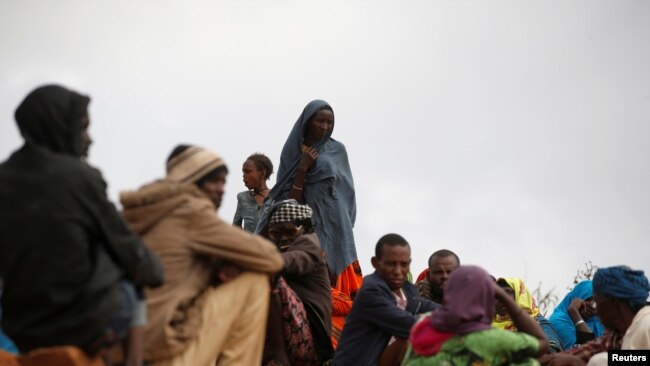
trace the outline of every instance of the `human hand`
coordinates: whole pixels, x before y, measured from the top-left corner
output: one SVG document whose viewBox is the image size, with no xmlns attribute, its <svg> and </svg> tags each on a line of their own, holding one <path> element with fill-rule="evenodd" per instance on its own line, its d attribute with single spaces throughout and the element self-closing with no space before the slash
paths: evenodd
<svg viewBox="0 0 650 366">
<path fill-rule="evenodd" d="M 585 310 L 587 306 L 585 302 L 585 301 L 579 298 L 576 298 L 572 300 L 569 306 L 569 309 L 574 309 L 580 313 Z"/>
<path fill-rule="evenodd" d="M 513 299 L 512 298 L 501 286 L 500 286 L 496 283 L 494 283 L 494 291 L 495 299 L 499 301 L 505 302 L 505 298 Z"/>
<path fill-rule="evenodd" d="M 315 162 L 318 157 L 318 153 L 316 149 L 310 147 L 309 149 L 302 154 L 301 159 L 298 166 L 298 169 L 305 171 L 307 171 Z"/>
<path fill-rule="evenodd" d="M 592 317 L 597 315 L 596 304 L 596 302 L 592 299 L 593 300 L 589 300 L 585 301 L 585 306 L 582 312 L 580 313 L 583 318 L 588 319 Z"/>
<path fill-rule="evenodd" d="M 570 304 L 568 308 L 568 312 L 574 322 L 580 318 L 587 319 L 595 315 L 596 311 L 594 307 L 592 306 L 593 302 L 580 299 L 576 298 Z"/>
<path fill-rule="evenodd" d="M 242 268 L 236 265 L 228 263 L 219 268 L 217 274 L 218 279 L 221 284 L 230 282 L 238 277 L 242 272 Z"/>
</svg>

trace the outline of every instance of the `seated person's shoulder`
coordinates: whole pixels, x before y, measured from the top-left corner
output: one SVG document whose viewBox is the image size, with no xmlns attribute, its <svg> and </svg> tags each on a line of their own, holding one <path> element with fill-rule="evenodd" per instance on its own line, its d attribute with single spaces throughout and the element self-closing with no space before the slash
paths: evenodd
<svg viewBox="0 0 650 366">
<path fill-rule="evenodd" d="M 487 330 L 473 332 L 463 335 L 455 335 L 444 343 L 439 352 L 432 358 L 437 360 L 452 358 L 463 357 L 468 354 L 473 354 L 477 359 L 485 361 L 499 359 L 506 362 L 502 364 L 527 364 L 530 359 L 534 358 L 539 348 L 539 341 L 533 337 L 523 333 L 514 332 L 498 329 L 489 329 Z M 428 359 L 425 357 L 420 360 Z"/>
<path fill-rule="evenodd" d="M 408 296 L 410 296 L 418 298 L 422 298 L 416 285 L 410 282 L 406 281 L 403 286 L 402 289 Z"/>
<path fill-rule="evenodd" d="M 194 230 L 202 232 L 208 232 L 212 235 L 226 235 L 238 238 L 242 240 L 248 240 L 257 237 L 246 232 L 237 227 L 225 222 L 219 217 L 215 208 L 210 199 L 200 193 L 197 188 L 197 192 L 190 192 L 185 194 L 186 202 L 182 205 L 176 208 L 175 215 L 186 216 Z"/>
<path fill-rule="evenodd" d="M 60 165 L 59 174 L 70 177 L 69 183 L 87 186 L 104 191 L 106 190 L 107 186 L 106 182 L 100 170 L 82 161 L 77 158 L 64 156 L 65 160 L 65 164 Z"/>
<path fill-rule="evenodd" d="M 208 197 L 201 192 L 199 188 L 193 185 L 188 185 L 183 187 L 184 192 L 183 193 L 187 198 L 188 205 L 192 208 L 198 213 L 203 214 L 209 214 L 212 216 L 217 217 L 216 210 L 214 206 Z"/>
<path fill-rule="evenodd" d="M 489 342 L 497 348 L 507 350 L 514 350 L 527 349 L 534 351 L 533 354 L 539 349 L 539 340 L 532 336 L 522 332 L 515 332 L 499 329 L 489 329 L 483 331 L 471 333 L 468 338 L 478 343 Z"/>
<path fill-rule="evenodd" d="M 307 234 L 301 235 L 297 238 L 296 237 L 294 244 L 291 246 L 295 248 L 310 249 L 321 249 L 320 244 L 318 236 L 314 233 Z"/>
<path fill-rule="evenodd" d="M 362 285 L 355 297 L 355 303 L 360 302 L 364 302 L 365 299 L 378 296 L 380 295 L 386 297 L 392 298 L 391 295 L 390 289 L 384 280 L 374 274 L 370 274 L 372 275 L 365 276 L 363 280 Z"/>
<path fill-rule="evenodd" d="M 182 193 L 183 204 L 177 206 L 173 213 L 176 215 L 185 216 L 193 222 L 202 225 L 219 225 L 230 226 L 232 225 L 227 225 L 219 218 L 213 205 L 208 198 L 202 196 L 195 192 L 191 191 Z"/>
</svg>

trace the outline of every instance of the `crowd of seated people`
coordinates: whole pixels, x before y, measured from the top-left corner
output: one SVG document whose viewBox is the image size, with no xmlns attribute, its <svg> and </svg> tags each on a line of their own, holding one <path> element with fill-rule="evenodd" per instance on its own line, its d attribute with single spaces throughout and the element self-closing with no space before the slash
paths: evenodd
<svg viewBox="0 0 650 366">
<path fill-rule="evenodd" d="M 224 188 L 229 171 L 223 157 L 209 149 L 191 144 L 176 145 L 165 159 L 162 177 L 120 195 L 121 212 L 108 199 L 102 174 L 87 162 L 90 140 L 89 97 L 57 85 L 46 85 L 30 92 L 16 110 L 15 119 L 26 143 L 0 166 L 0 365 L 130 365 L 270 365 L 374 365 L 607 365 L 607 351 L 650 349 L 650 307 L 647 302 L 650 286 L 644 272 L 624 266 L 598 268 L 592 280 L 581 281 L 558 303 L 547 320 L 523 279 L 509 274 L 489 274 L 479 265 L 462 264 L 458 255 L 450 250 L 433 248 L 427 267 L 411 284 L 411 246 L 403 236 L 392 232 L 378 239 L 371 262 L 374 272 L 363 277 L 358 263 L 352 229 L 356 215 L 354 187 L 345 145 L 332 138 L 334 111 L 328 103 L 318 100 L 309 103 L 297 119 L 284 146 L 276 186 L 265 186 L 274 169 L 270 159 L 259 152 L 249 156 L 241 168 L 247 191 L 240 193 L 233 225 L 220 219 L 217 212 L 226 196 Z"/>
</svg>

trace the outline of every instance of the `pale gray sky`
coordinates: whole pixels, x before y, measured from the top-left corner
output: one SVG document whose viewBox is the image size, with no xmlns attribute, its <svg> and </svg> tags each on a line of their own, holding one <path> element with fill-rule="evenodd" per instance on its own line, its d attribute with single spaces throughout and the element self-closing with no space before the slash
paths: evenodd
<svg viewBox="0 0 650 366">
<path fill-rule="evenodd" d="M 335 110 L 336 122 L 333 136 L 347 145 L 357 190 L 358 217 L 355 233 L 360 261 L 366 274 L 377 239 L 386 232 L 400 232 L 413 246 L 413 273 L 425 268 L 428 255 L 441 247 L 456 251 L 464 263 L 480 264 L 495 275 L 523 277 L 534 289 L 539 281 L 561 293 L 588 259 L 600 266 L 624 264 L 650 271 L 650 97 L 650 1 L 492 1 L 208 1 L 119 0 L 115 1 L 60 0 L 56 1 L 0 0 L 0 160 L 22 144 L 12 117 L 16 105 L 35 86 L 53 81 L 91 95 L 92 163 L 103 171 L 113 200 L 121 190 L 132 189 L 163 174 L 164 159 L 176 143 L 187 142 L 209 147 L 225 157 L 232 171 L 220 217 L 231 220 L 236 204 L 236 193 L 244 189 L 239 170 L 246 156 L 254 151 L 266 152 L 276 164 L 284 141 L 305 104 L 316 98 L 328 100 Z"/>
</svg>

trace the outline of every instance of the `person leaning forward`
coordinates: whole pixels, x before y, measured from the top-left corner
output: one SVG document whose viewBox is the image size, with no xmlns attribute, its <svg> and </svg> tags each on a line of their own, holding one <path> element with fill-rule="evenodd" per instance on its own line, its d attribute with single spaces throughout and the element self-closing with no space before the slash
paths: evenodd
<svg viewBox="0 0 650 366">
<path fill-rule="evenodd" d="M 135 299 L 134 286 L 157 286 L 163 282 L 162 263 L 127 226 L 106 194 L 106 185 L 100 172 L 84 161 L 91 141 L 87 131 L 90 122 L 87 109 L 90 98 L 57 85 L 48 85 L 37 88 L 29 94 L 16 110 L 15 117 L 26 143 L 0 166 L 0 278 L 4 279 L 2 327 L 23 353 L 39 348 L 57 346 L 78 346 L 92 356 L 125 334 L 130 324 Z"/>
<path fill-rule="evenodd" d="M 156 365 L 228 365 L 255 365 L 261 362 L 270 293 L 269 275 L 277 273 L 283 266 L 282 258 L 274 244 L 259 236 L 252 235 L 221 220 L 214 211 L 220 207 L 228 170 L 223 160 L 213 152 L 197 146 L 179 145 L 172 152 L 167 162 L 167 174 L 165 179 L 151 183 L 134 192 L 122 192 L 121 199 L 125 217 L 135 231 L 141 235 L 162 258 L 166 281 L 165 285 L 146 294 L 149 320 L 145 333 L 144 348 L 145 359 Z"/>
</svg>

